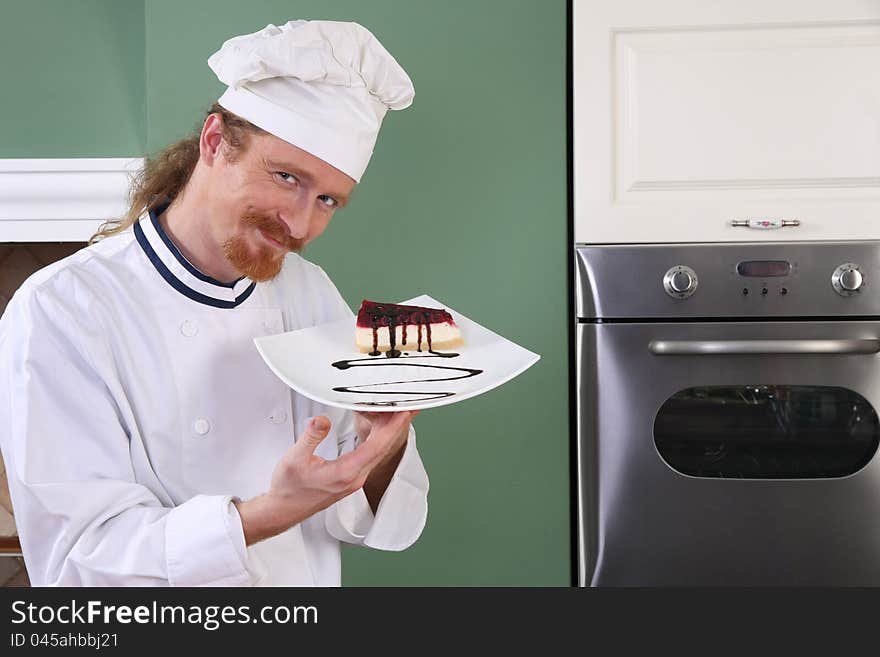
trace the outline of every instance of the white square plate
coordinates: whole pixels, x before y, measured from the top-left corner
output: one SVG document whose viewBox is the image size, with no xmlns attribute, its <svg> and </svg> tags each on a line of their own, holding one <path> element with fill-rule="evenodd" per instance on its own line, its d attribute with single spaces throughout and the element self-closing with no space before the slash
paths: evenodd
<svg viewBox="0 0 880 657">
<path fill-rule="evenodd" d="M 290 387 L 301 394 L 330 406 L 360 411 L 387 411 L 425 409 L 450 404 L 474 397 L 499 386 L 519 375 L 539 360 L 540 356 L 496 334 L 427 295 L 405 301 L 401 304 L 447 309 L 462 332 L 464 345 L 451 351 L 459 355 L 447 358 L 410 351 L 397 358 L 389 358 L 384 355 L 373 357 L 358 351 L 355 345 L 355 318 L 275 335 L 255 338 L 257 349 L 271 370 Z M 347 363 L 349 367 L 339 368 L 334 363 Z"/>
</svg>

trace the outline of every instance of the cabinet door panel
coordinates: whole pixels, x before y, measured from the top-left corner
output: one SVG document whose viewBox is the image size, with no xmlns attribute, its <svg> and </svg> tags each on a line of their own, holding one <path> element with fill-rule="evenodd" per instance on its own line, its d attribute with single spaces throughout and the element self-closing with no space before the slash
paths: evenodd
<svg viewBox="0 0 880 657">
<path fill-rule="evenodd" d="M 574 128 L 575 234 L 577 242 L 600 243 L 755 240 L 880 239 L 880 1 L 862 0 L 791 2 L 787 0 L 703 3 L 696 0 L 672 0 L 659 7 L 642 0 L 626 0 L 612 5 L 595 0 L 574 0 Z M 798 219 L 798 227 L 762 231 L 732 227 L 730 221 L 753 218 Z"/>
</svg>

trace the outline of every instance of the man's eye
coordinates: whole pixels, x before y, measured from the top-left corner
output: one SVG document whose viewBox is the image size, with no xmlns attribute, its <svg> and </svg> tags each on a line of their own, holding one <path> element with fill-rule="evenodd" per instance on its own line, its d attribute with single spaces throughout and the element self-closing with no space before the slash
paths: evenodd
<svg viewBox="0 0 880 657">
<path fill-rule="evenodd" d="M 321 195 L 317 198 L 323 203 L 330 208 L 337 208 L 338 202 L 334 198 L 327 195 Z"/>
<path fill-rule="evenodd" d="M 299 180 L 294 176 L 286 172 L 276 172 L 276 175 L 286 182 L 296 182 Z"/>
</svg>

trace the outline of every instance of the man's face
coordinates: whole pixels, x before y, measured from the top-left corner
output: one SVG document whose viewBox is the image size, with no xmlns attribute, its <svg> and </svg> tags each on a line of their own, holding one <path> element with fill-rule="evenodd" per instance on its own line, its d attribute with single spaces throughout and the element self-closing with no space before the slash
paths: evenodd
<svg viewBox="0 0 880 657">
<path fill-rule="evenodd" d="M 249 144 L 229 160 L 225 148 L 212 177 L 212 214 L 216 219 L 217 238 L 222 240 L 224 255 L 239 273 L 255 281 L 272 280 L 279 272 L 288 251 L 300 251 L 323 232 L 337 209 L 345 205 L 355 185 L 354 179 L 315 156 L 272 135 L 250 135 Z"/>
</svg>

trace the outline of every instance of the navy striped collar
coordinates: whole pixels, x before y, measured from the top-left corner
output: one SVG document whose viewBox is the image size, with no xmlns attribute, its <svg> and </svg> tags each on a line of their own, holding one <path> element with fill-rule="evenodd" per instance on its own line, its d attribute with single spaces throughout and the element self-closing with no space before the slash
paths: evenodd
<svg viewBox="0 0 880 657">
<path fill-rule="evenodd" d="M 133 229 L 137 240 L 150 261 L 162 277 L 176 290 L 193 300 L 208 305 L 220 308 L 235 308 L 245 301 L 256 287 L 256 282 L 244 277 L 230 283 L 224 283 L 204 274 L 194 267 L 182 254 L 161 226 L 158 217 L 165 208 L 160 207 L 144 215 L 134 224 Z"/>
</svg>

